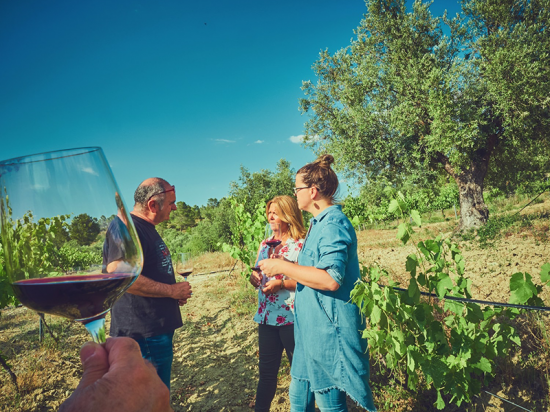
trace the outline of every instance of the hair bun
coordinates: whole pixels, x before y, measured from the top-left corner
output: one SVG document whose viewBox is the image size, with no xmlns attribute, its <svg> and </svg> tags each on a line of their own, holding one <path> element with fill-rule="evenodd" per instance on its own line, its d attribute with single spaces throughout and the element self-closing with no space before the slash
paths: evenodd
<svg viewBox="0 0 550 412">
<path fill-rule="evenodd" d="M 331 164 L 334 163 L 334 158 L 333 156 L 329 154 L 325 154 L 325 155 L 320 156 L 317 160 L 321 167 L 326 168 L 330 168 Z"/>
</svg>

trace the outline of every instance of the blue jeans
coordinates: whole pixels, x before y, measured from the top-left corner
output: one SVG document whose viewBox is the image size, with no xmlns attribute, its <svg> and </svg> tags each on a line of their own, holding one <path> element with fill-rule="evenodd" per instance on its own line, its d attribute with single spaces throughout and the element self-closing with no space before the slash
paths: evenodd
<svg viewBox="0 0 550 412">
<path fill-rule="evenodd" d="M 315 401 L 321 412 L 347 412 L 348 410 L 346 403 L 346 393 L 337 389 L 332 389 L 319 393 L 311 392 L 309 382 L 295 379 L 292 379 L 289 390 L 289 397 L 291 405 L 290 412 L 315 412 Z"/>
<path fill-rule="evenodd" d="M 140 347 L 143 358 L 150 361 L 154 366 L 160 378 L 170 390 L 171 369 L 173 360 L 173 340 L 174 332 L 136 340 Z"/>
</svg>

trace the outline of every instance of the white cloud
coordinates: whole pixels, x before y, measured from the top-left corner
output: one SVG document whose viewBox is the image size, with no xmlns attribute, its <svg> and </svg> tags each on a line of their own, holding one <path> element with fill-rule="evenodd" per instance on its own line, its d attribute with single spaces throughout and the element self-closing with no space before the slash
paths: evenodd
<svg viewBox="0 0 550 412">
<path fill-rule="evenodd" d="M 299 135 L 297 136 L 292 136 L 288 139 L 293 143 L 299 144 L 303 142 L 304 136 L 305 135 Z"/>
<path fill-rule="evenodd" d="M 297 136 L 292 136 L 288 139 L 293 143 L 300 144 L 304 142 L 305 135 L 299 135 Z M 312 140 L 316 142 L 320 140 L 320 137 L 317 135 L 314 136 L 309 139 Z"/>
<path fill-rule="evenodd" d="M 99 176 L 99 174 L 91 168 L 87 167 L 88 168 L 83 168 L 82 171 L 86 173 L 93 174 L 91 175 Z"/>
<path fill-rule="evenodd" d="M 234 140 L 220 139 L 215 139 L 215 141 L 223 143 L 235 143 L 235 141 Z"/>
<path fill-rule="evenodd" d="M 261 144 L 265 142 L 262 140 L 258 140 L 253 143 L 257 144 Z"/>
</svg>

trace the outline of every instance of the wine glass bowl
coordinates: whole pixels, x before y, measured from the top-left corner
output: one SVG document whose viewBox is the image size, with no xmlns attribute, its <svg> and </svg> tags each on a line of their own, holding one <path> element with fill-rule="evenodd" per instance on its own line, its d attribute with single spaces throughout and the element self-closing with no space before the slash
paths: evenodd
<svg viewBox="0 0 550 412">
<path fill-rule="evenodd" d="M 105 341 L 104 317 L 114 303 L 138 277 L 143 265 L 142 250 L 132 221 L 121 197 L 115 180 L 101 148 L 91 147 L 51 152 L 0 161 L 0 209 L 1 235 L 5 269 L 15 295 L 22 304 L 38 312 L 62 316 L 84 323 L 95 341 Z M 103 243 L 103 259 L 98 251 Z M 86 252 L 76 253 L 84 248 Z M 113 258 L 107 261 L 107 255 Z M 93 250 L 91 244 L 97 245 Z"/>
<path fill-rule="evenodd" d="M 265 238 L 266 243 L 270 248 L 274 248 L 281 244 L 281 227 L 280 223 L 271 222 L 266 224 L 265 233 L 264 240 Z"/>
</svg>

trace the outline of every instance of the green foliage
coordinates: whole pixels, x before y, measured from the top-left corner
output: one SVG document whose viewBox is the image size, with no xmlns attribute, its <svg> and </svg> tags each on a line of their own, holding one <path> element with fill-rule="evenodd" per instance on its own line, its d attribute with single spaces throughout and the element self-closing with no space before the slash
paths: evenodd
<svg viewBox="0 0 550 412">
<path fill-rule="evenodd" d="M 522 230 L 536 231 L 533 224 L 538 219 L 546 219 L 547 215 L 530 214 L 532 215 L 523 215 L 516 213 L 493 216 L 489 219 L 486 225 L 481 227 L 476 230 L 472 229 L 461 234 L 460 237 L 464 240 L 477 240 L 480 247 L 483 248 L 492 247 L 496 241 L 502 238 L 503 235 L 509 232 L 516 232 Z"/>
<path fill-rule="evenodd" d="M 313 67 L 319 82 L 304 82 L 302 88 L 306 97 L 300 101 L 302 112 L 311 114 L 306 126 L 306 143 L 319 153 L 330 152 L 339 160 L 335 165 L 343 172 L 368 181 L 391 182 L 401 189 L 399 182 L 412 175 L 427 175 L 433 171 L 446 173 L 460 185 L 462 222 L 466 228 L 485 223 L 487 215 L 482 192 L 484 179 L 489 168 L 495 185 L 508 181 L 525 182 L 548 171 L 550 132 L 550 68 L 548 64 L 550 45 L 550 0 L 528 0 L 492 2 L 472 0 L 462 2 L 462 13 L 452 18 L 431 16 L 428 3 L 415 1 L 408 12 L 406 0 L 386 2 L 366 0 L 367 11 L 350 45 L 334 54 L 324 50 Z M 519 164 L 528 165 L 532 158 L 536 164 L 524 172 L 516 169 Z"/>
<path fill-rule="evenodd" d="M 426 213 L 444 210 L 451 208 L 458 203 L 458 188 L 455 182 L 451 182 L 446 184 L 426 187 L 412 186 L 405 185 L 406 192 L 397 191 L 392 187 L 387 186 L 381 191 L 367 196 L 361 195 L 357 197 L 348 196 L 343 203 L 343 211 L 348 217 L 356 228 L 364 224 L 370 224 L 376 222 L 386 222 L 396 220 L 400 215 L 396 210 L 389 210 L 390 201 L 401 192 L 402 200 L 406 204 L 407 208 L 416 210 L 420 213 Z M 363 192 L 364 193 L 373 186 L 367 186 Z"/>
<path fill-rule="evenodd" d="M 536 306 L 541 307 L 545 304 L 539 296 L 542 292 L 544 287 L 550 285 L 550 263 L 545 263 L 541 269 L 540 275 L 541 285 L 536 285 L 532 282 L 532 278 L 530 274 L 520 272 L 513 274 L 510 280 L 510 286 L 511 294 L 510 303 L 532 306 Z"/>
<path fill-rule="evenodd" d="M 88 246 L 81 246 L 74 240 L 65 244 L 59 249 L 57 257 L 57 266 L 59 271 L 64 273 L 78 268 L 86 268 L 92 265 L 100 265 L 102 262 L 102 250 Z"/>
<path fill-rule="evenodd" d="M 22 218 L 15 221 L 11 219 L 11 209 L 8 202 L 0 202 L 2 225 L 0 244 L 0 308 L 18 303 L 11 287 L 12 282 L 33 277 L 41 277 L 64 273 L 76 267 L 83 267 L 92 264 L 101 264 L 101 246 L 79 246 L 76 239 L 66 243 L 69 216 L 65 215 L 39 219 L 35 222 L 32 212 L 27 212 Z"/>
<path fill-rule="evenodd" d="M 157 225 L 157 229 L 172 253 L 189 252 L 196 254 L 221 250 L 223 244 L 241 247 L 242 224 L 236 217 L 234 206 L 235 202 L 243 206 L 243 212 L 249 213 L 251 217 L 256 214 L 257 206 L 261 204 L 265 205 L 266 201 L 278 195 L 293 195 L 295 173 L 286 160 L 280 160 L 277 165 L 276 171 L 263 170 L 252 174 L 242 166 L 239 180 L 230 184 L 230 198 L 224 198 L 219 201 L 213 198 L 209 199 L 206 206 L 190 206 L 182 202 L 177 202 L 177 210 L 172 212 L 170 220 Z"/>
<path fill-rule="evenodd" d="M 448 296 L 471 299 L 471 280 L 465 277 L 465 261 L 457 245 L 439 236 L 434 239 L 419 242 L 416 246 L 416 252 L 408 256 L 404 266 L 411 276 L 405 293 L 393 289 L 396 284 L 389 279 L 386 271 L 377 266 L 362 267 L 362 278 L 351 293 L 352 302 L 358 306 L 368 321 L 368 327 L 363 333 L 363 337 L 369 339 L 370 354 L 406 383 L 409 390 L 416 391 L 422 387 L 433 388 L 437 393 L 436 408 L 445 409 L 445 396 L 458 406 L 471 401 L 472 397 L 480 392 L 482 385 L 495 375 L 495 360 L 508 354 L 513 344 L 520 346 L 520 340 L 517 332 L 506 319 L 513 319 L 520 311 L 487 306 L 482 308 L 476 303 L 454 301 L 444 298 Z M 543 286 L 534 285 L 529 274 L 518 273 L 513 275 L 510 284 L 512 303 L 542 306 L 543 302 L 538 296 L 542 291 Z M 388 213 L 397 213 L 406 218 L 398 227 L 398 237 L 405 245 L 414 232 L 410 219 L 418 226 L 422 224 L 419 212 L 408 208 L 404 195 L 399 192 L 388 208 Z M 543 285 L 550 283 L 550 264 L 545 264 L 541 272 L 541 281 Z M 439 298 L 422 298 L 421 291 L 433 293 Z M 386 287 L 379 283 L 386 279 Z"/>
<path fill-rule="evenodd" d="M 198 226 L 190 230 L 189 235 L 190 235 L 188 245 L 189 251 L 197 251 L 204 252 L 221 250 L 221 243 L 230 243 L 235 221 L 233 213 L 229 199 L 224 198 L 219 201 L 216 199 L 209 199 L 207 205 L 201 208 L 201 214 L 203 219 Z"/>
<path fill-rule="evenodd" d="M 80 245 L 89 245 L 96 240 L 97 236 L 100 232 L 100 226 L 97 219 L 90 216 L 84 213 L 74 217 L 71 221 L 69 228 L 69 231 L 71 239 L 76 241 Z"/>
<path fill-rule="evenodd" d="M 68 216 L 58 216 L 50 218 L 41 218 L 34 222 L 32 212 L 28 211 L 23 217 L 15 222 L 8 218 L 2 225 L 2 243 L 4 250 L 4 264 L 7 272 L 11 273 L 14 281 L 46 275 L 57 270 L 60 265 L 58 251 L 56 244 L 56 238 L 58 234 L 63 232 Z"/>
<path fill-rule="evenodd" d="M 230 196 L 245 207 L 245 211 L 251 214 L 255 214 L 256 206 L 262 202 L 266 202 L 276 196 L 283 195 L 293 195 L 295 172 L 290 166 L 288 161 L 281 159 L 277 164 L 275 173 L 268 170 L 263 170 L 259 172 L 251 173 L 245 168 L 241 166 L 241 175 L 237 182 L 232 182 L 230 188 Z"/>
<path fill-rule="evenodd" d="M 220 201 L 210 198 L 206 206 L 199 207 L 198 213 L 195 205 L 192 209 L 200 218 L 195 226 L 185 228 L 185 230 L 181 230 L 170 225 L 164 225 L 160 224 L 156 227 L 171 252 L 176 253 L 190 252 L 195 256 L 203 253 L 217 251 L 221 250 L 221 243 L 231 243 L 232 228 L 234 225 L 234 217 L 229 200 L 224 198 Z"/>
<path fill-rule="evenodd" d="M 0 309 L 10 305 L 16 305 L 16 299 L 13 294 L 8 277 L 5 266 L 4 255 L 4 250 L 0 241 Z"/>
<path fill-rule="evenodd" d="M 170 220 L 162 222 L 158 225 L 157 224 L 157 229 L 164 228 L 168 228 L 175 229 L 179 231 L 184 231 L 190 228 L 197 226 L 197 222 L 200 221 L 201 217 L 200 208 L 197 206 L 191 206 L 182 201 L 176 202 L 177 209 L 170 214 Z"/>
<path fill-rule="evenodd" d="M 251 253 L 258 251 L 260 243 L 263 239 L 265 231 L 265 226 L 267 222 L 265 211 L 266 207 L 266 202 L 259 203 L 256 207 L 254 215 L 245 210 L 245 204 L 237 203 L 237 199 L 231 199 L 231 206 L 234 214 L 236 225 L 232 237 L 232 244 L 223 243 L 223 251 L 229 253 L 232 258 L 240 260 L 246 265 L 246 269 L 240 274 L 244 278 L 248 278 L 251 268 L 255 262 L 251 261 Z"/>
</svg>

